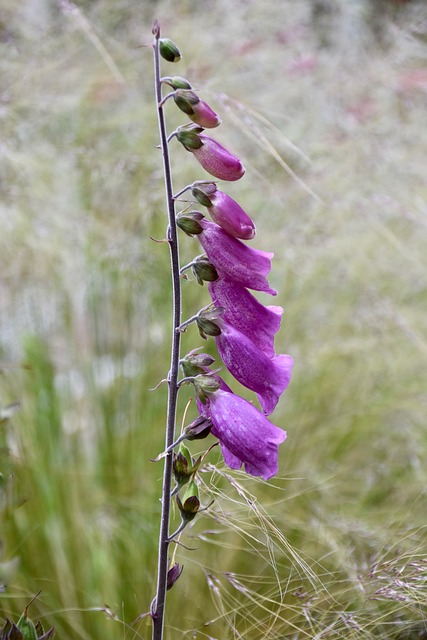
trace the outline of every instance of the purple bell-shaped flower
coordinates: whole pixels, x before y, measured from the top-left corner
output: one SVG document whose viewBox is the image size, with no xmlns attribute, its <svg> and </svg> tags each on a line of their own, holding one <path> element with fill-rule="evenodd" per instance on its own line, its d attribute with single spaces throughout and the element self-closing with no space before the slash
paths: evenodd
<svg viewBox="0 0 427 640">
<path fill-rule="evenodd" d="M 209 259 L 216 269 L 219 275 L 250 289 L 266 292 L 275 296 L 278 292 L 270 287 L 267 280 L 267 276 L 271 269 L 271 260 L 274 254 L 252 248 L 229 234 L 216 224 L 202 218 L 199 223 L 202 230 L 197 237 Z"/>
<path fill-rule="evenodd" d="M 232 375 L 243 385 L 256 393 L 264 413 L 268 415 L 273 412 L 281 395 L 290 383 L 293 360 L 291 356 L 284 354 L 277 355 L 272 358 L 268 357 L 250 338 L 230 325 L 222 319 L 216 321 L 221 329 L 221 334 L 215 338 L 218 351 L 223 362 Z"/>
<path fill-rule="evenodd" d="M 222 319 L 245 335 L 262 351 L 270 358 L 275 357 L 274 338 L 280 327 L 283 308 L 279 306 L 264 306 L 243 286 L 224 277 L 220 277 L 214 282 L 207 284 L 214 306 L 224 308 Z"/>
<path fill-rule="evenodd" d="M 243 463 L 247 473 L 267 480 L 278 473 L 278 447 L 286 438 L 286 432 L 273 424 L 255 407 L 245 399 L 235 394 L 221 389 L 209 395 L 208 404 L 199 406 L 212 423 L 211 433 L 219 440 L 225 463 L 233 469 L 239 469 Z"/>
</svg>

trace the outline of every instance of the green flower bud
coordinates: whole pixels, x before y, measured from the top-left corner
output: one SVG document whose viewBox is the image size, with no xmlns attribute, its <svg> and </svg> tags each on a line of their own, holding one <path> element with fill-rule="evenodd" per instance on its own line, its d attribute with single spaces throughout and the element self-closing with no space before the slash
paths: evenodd
<svg viewBox="0 0 427 640">
<path fill-rule="evenodd" d="M 194 384 L 196 388 L 202 389 L 205 393 L 214 393 L 219 389 L 221 384 L 217 377 L 210 375 L 201 375 L 194 379 Z"/>
<path fill-rule="evenodd" d="M 190 479 L 193 473 L 193 462 L 191 454 L 187 447 L 182 443 L 181 443 L 179 447 L 178 453 L 174 453 L 173 458 L 173 472 L 176 483 L 180 487 L 187 483 Z"/>
<path fill-rule="evenodd" d="M 181 362 L 180 363 L 185 377 L 193 377 L 198 375 L 204 373 L 204 369 L 198 366 L 191 363 L 184 361 L 186 360 L 181 360 Z"/>
<path fill-rule="evenodd" d="M 190 83 L 184 78 L 179 76 L 176 76 L 172 77 L 166 77 L 161 80 L 166 84 L 170 85 L 173 89 L 192 89 L 192 87 Z"/>
<path fill-rule="evenodd" d="M 198 488 L 194 480 L 190 482 L 181 502 L 179 496 L 176 497 L 178 507 L 180 511 L 182 518 L 184 522 L 188 522 L 194 519 L 200 507 L 200 504 Z"/>
<path fill-rule="evenodd" d="M 214 362 L 214 358 L 211 355 L 203 353 L 198 353 L 194 351 L 186 355 L 184 358 L 180 360 L 180 364 L 185 376 L 190 377 L 198 375 L 205 372 L 205 368 L 210 366 Z"/>
<path fill-rule="evenodd" d="M 195 497 L 199 498 L 199 492 L 198 487 L 195 481 L 193 479 L 188 486 L 183 496 L 182 501 L 184 505 L 186 501 L 186 500 L 190 498 Z"/>
<path fill-rule="evenodd" d="M 176 216 L 176 220 L 177 226 L 189 236 L 197 235 L 203 231 L 202 227 L 198 222 L 204 218 L 203 213 L 196 211 L 192 211 L 190 212 L 181 212 Z"/>
<path fill-rule="evenodd" d="M 159 47 L 160 55 L 166 60 L 170 62 L 178 62 L 182 57 L 179 49 L 177 45 L 171 40 L 167 38 L 159 38 Z"/>
<path fill-rule="evenodd" d="M 195 364 L 196 362 L 202 367 L 210 367 L 213 363 L 216 360 L 209 354 L 194 354 L 194 356 L 192 356 L 192 360 Z"/>
</svg>

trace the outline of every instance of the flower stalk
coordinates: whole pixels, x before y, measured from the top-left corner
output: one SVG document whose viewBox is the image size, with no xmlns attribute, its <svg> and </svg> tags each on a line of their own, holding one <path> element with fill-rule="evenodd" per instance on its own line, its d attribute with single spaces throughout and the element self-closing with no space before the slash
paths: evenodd
<svg viewBox="0 0 427 640">
<path fill-rule="evenodd" d="M 172 296 L 173 318 L 171 357 L 168 378 L 168 394 L 166 428 L 165 449 L 168 453 L 165 457 L 164 462 L 159 540 L 156 595 L 151 606 L 151 616 L 153 621 L 152 640 L 162 640 L 163 636 L 165 606 L 168 577 L 169 522 L 170 518 L 171 499 L 172 469 L 173 457 L 171 447 L 175 438 L 176 411 L 177 401 L 181 333 L 177 330 L 181 323 L 181 287 L 179 253 L 179 249 L 175 216 L 175 201 L 173 195 L 172 180 L 166 126 L 162 102 L 162 87 L 160 71 L 160 27 L 156 20 L 153 26 L 154 44 L 153 42 L 155 87 L 160 143 L 163 160 L 163 164 L 168 220 L 168 227 L 167 238 L 169 243 L 172 279 Z"/>
</svg>

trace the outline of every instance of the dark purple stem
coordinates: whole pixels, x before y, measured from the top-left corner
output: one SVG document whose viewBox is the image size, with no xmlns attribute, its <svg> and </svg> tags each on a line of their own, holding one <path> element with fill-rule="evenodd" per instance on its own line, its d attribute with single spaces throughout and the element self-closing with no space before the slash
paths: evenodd
<svg viewBox="0 0 427 640">
<path fill-rule="evenodd" d="M 154 43 L 154 62 L 156 99 L 163 164 L 168 218 L 168 230 L 167 234 L 170 250 L 173 298 L 173 319 L 171 361 L 168 379 L 169 384 L 165 444 L 165 450 L 169 450 L 174 441 L 175 432 L 180 352 L 180 342 L 181 334 L 177 330 L 181 322 L 181 289 L 179 255 L 179 250 L 175 217 L 175 204 L 173 193 L 167 134 L 162 102 L 159 45 L 160 29 L 158 25 L 153 30 L 155 38 Z M 167 585 L 170 510 L 171 500 L 172 458 L 172 449 L 165 458 L 164 466 L 162 494 L 162 504 L 159 539 L 157 585 L 156 596 L 152 603 L 151 612 L 153 623 L 152 640 L 163 640 L 164 619 Z"/>
</svg>

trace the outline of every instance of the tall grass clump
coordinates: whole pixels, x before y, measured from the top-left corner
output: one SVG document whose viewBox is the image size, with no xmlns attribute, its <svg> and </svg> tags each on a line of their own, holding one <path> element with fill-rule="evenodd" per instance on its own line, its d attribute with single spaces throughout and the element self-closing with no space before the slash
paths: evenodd
<svg viewBox="0 0 427 640">
<path fill-rule="evenodd" d="M 0 619 L 16 620 L 36 593 L 28 614 L 63 638 L 150 638 L 148 613 L 155 588 L 161 464 L 150 463 L 164 448 L 166 386 L 149 392 L 168 372 L 170 322 L 163 308 L 170 291 L 168 251 L 150 240 L 164 238 L 163 190 L 149 54 L 137 46 L 150 40 L 152 19 L 157 15 L 164 33 L 179 42 L 185 54 L 178 74 L 188 76 L 222 118 L 221 133 L 246 164 L 246 177 L 227 190 L 257 221 L 260 249 L 276 252 L 270 282 L 285 313 L 285 331 L 276 338 L 277 352 L 289 351 L 295 359 L 292 384 L 273 417 L 289 434 L 279 456 L 280 475 L 267 482 L 228 469 L 213 449 L 200 472 L 204 504 L 215 503 L 186 529 L 184 544 L 198 552 L 178 548 L 183 574 L 169 595 L 165 631 L 167 638 L 371 638 L 415 640 L 426 636 L 426 435 L 425 361 L 426 357 L 425 154 L 423 135 L 425 116 L 426 7 L 423 1 L 402 3 L 381 21 L 380 38 L 371 27 L 372 2 L 328 3 L 332 13 L 313 13 L 313 3 L 304 1 L 224 3 L 116 2 L 20 4 L 4 0 L 0 30 L 2 149 L 1 159 L 0 432 Z M 175 183 L 184 185 L 194 181 L 194 164 L 176 147 Z M 205 290 L 187 282 L 183 319 L 205 304 Z M 194 257 L 193 239 L 183 241 L 182 263 Z M 194 329 L 182 335 L 184 353 L 193 347 Z M 171 129 L 182 123 L 182 117 L 167 105 Z M 177 412 L 181 416 L 191 392 L 184 390 Z"/>
</svg>

